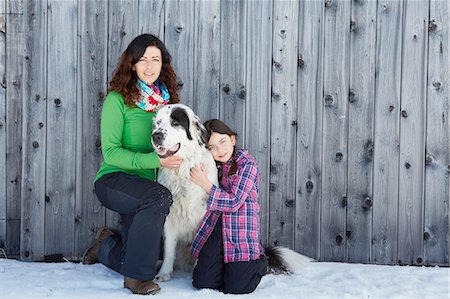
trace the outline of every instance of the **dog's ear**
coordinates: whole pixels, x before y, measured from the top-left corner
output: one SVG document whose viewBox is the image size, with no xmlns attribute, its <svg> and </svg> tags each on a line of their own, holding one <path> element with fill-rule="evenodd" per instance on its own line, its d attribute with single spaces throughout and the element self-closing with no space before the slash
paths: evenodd
<svg viewBox="0 0 450 299">
<path fill-rule="evenodd" d="M 189 117 L 185 109 L 177 107 L 178 108 L 173 109 L 171 115 L 171 125 L 174 126 L 182 126 L 184 129 L 186 133 L 188 139 L 191 140 L 193 139 L 191 135 L 190 130 Z"/>
<path fill-rule="evenodd" d="M 203 125 L 200 122 L 198 117 L 195 117 L 195 122 L 194 120 L 195 126 L 196 128 L 199 133 L 198 136 L 198 142 L 200 146 L 205 146 L 205 148 L 207 143 L 206 141 L 208 137 L 208 135 L 207 131 Z"/>
</svg>

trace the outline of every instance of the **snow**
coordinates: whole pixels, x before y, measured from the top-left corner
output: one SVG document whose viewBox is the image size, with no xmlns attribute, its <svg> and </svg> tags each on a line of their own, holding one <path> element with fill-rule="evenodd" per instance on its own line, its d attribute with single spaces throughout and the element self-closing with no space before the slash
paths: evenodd
<svg viewBox="0 0 450 299">
<path fill-rule="evenodd" d="M 182 272 L 176 272 L 171 280 L 160 284 L 162 291 L 153 298 L 175 298 L 179 299 L 192 298 L 274 298 L 278 299 L 301 298 L 406 298 L 450 298 L 450 268 L 446 267 L 387 266 L 375 265 L 318 262 L 313 262 L 308 264 L 301 274 L 293 275 L 267 275 L 263 277 L 259 286 L 253 293 L 239 296 L 223 294 L 217 291 L 208 289 L 200 290 L 194 289 L 191 284 L 190 274 Z M 128 298 L 139 298 L 123 287 L 123 277 L 119 274 L 100 264 L 90 265 L 84 265 L 80 263 L 47 263 L 23 262 L 12 259 L 0 259 L 0 299 L 19 298 L 93 298 L 97 299 Z"/>
</svg>

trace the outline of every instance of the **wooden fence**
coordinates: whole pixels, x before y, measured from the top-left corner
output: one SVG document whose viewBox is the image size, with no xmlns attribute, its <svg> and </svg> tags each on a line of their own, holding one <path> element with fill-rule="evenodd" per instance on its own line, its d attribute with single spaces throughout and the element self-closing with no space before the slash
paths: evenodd
<svg viewBox="0 0 450 299">
<path fill-rule="evenodd" d="M 77 0 L 0 0 L 0 245 L 8 255 L 18 255 L 25 260 L 41 260 L 44 256 L 59 253 L 70 259 L 78 259 L 100 226 L 117 226 L 117 215 L 104 210 L 94 196 L 92 181 L 100 162 L 99 116 L 108 81 L 121 52 L 136 35 L 146 32 L 155 33 L 163 39 L 172 55 L 180 86 L 182 102 L 192 107 L 203 120 L 216 116 L 231 124 L 240 135 L 240 144 L 248 148 L 258 161 L 261 172 L 262 235 L 264 244 L 284 245 L 320 260 L 391 264 L 449 265 L 450 238 L 449 217 L 450 127 L 449 123 L 450 89 L 450 4 L 444 0 L 326 0 L 322 1 L 254 0 L 123 0 L 99 1 Z"/>
</svg>

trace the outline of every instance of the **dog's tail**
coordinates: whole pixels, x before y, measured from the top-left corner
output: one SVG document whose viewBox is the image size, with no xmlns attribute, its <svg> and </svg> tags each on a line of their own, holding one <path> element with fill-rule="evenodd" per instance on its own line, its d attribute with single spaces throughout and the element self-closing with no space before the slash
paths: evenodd
<svg viewBox="0 0 450 299">
<path fill-rule="evenodd" d="M 279 246 L 274 246 L 272 247 L 265 248 L 266 255 L 268 258 L 268 273 L 277 274 L 286 274 L 299 273 L 307 267 L 308 263 L 315 261 L 314 259 L 305 256 L 285 247 Z"/>
</svg>

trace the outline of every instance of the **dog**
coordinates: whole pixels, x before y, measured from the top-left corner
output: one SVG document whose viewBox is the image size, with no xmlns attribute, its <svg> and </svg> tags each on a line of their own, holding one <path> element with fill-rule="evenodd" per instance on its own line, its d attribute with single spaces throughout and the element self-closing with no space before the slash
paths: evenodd
<svg viewBox="0 0 450 299">
<path fill-rule="evenodd" d="M 190 254 L 190 247 L 202 219 L 206 212 L 206 203 L 209 195 L 200 187 L 190 180 L 190 168 L 201 163 L 205 166 L 209 179 L 213 184 L 218 185 L 216 164 L 206 145 L 205 135 L 206 131 L 196 114 L 187 106 L 180 104 L 171 104 L 159 109 L 153 121 L 152 143 L 158 155 L 163 158 L 176 154 L 184 160 L 178 169 L 160 168 L 156 180 L 171 191 L 173 202 L 166 218 L 163 230 L 164 247 L 163 254 L 163 262 L 159 271 L 155 278 L 158 281 L 166 281 L 170 279 L 175 264 L 180 269 L 191 270 L 195 261 Z"/>
<path fill-rule="evenodd" d="M 155 280 L 160 282 L 170 280 L 174 267 L 187 271 L 191 271 L 195 262 L 190 253 L 190 247 L 200 223 L 206 212 L 206 203 L 209 195 L 200 187 L 190 180 L 190 168 L 201 163 L 205 166 L 209 180 L 218 187 L 217 170 L 215 162 L 207 147 L 206 140 L 207 133 L 198 116 L 188 107 L 182 104 L 171 104 L 159 109 L 153 121 L 152 144 L 158 155 L 163 158 L 176 154 L 184 160 L 178 169 L 159 168 L 157 181 L 171 191 L 173 201 L 166 219 L 163 230 L 164 247 L 163 254 L 163 262 Z M 298 273 L 305 268 L 306 263 L 314 260 L 282 246 L 264 248 L 268 259 L 268 273 L 279 274 Z"/>
</svg>

